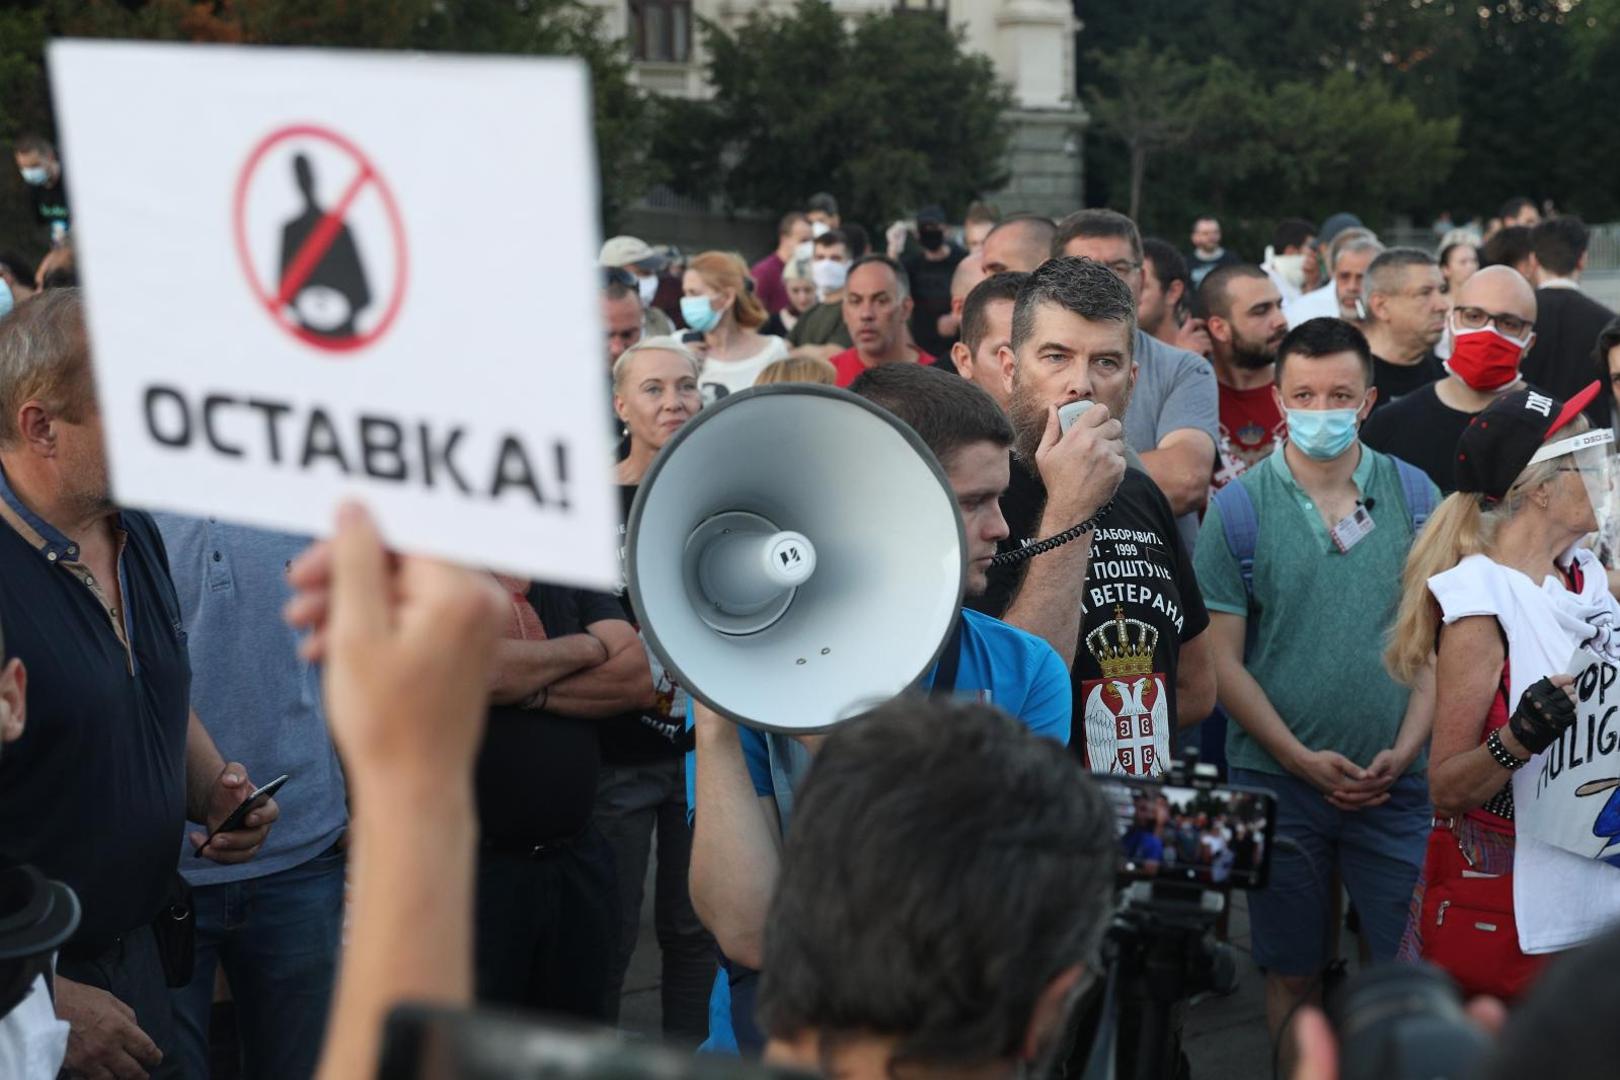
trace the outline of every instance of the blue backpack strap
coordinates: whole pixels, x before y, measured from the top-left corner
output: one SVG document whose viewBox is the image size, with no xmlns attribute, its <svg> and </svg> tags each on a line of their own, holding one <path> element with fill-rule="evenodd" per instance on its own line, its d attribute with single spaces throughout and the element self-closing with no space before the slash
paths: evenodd
<svg viewBox="0 0 1620 1080">
<path fill-rule="evenodd" d="M 1258 519 L 1252 497 L 1240 480 L 1235 479 L 1215 493 L 1214 502 L 1220 511 L 1222 528 L 1228 549 L 1237 561 L 1247 597 L 1251 603 L 1253 599 L 1254 565 L 1258 536 Z"/>
<path fill-rule="evenodd" d="M 1422 470 L 1402 459 L 1391 455 L 1399 476 L 1407 512 L 1414 536 L 1421 532 L 1436 506 L 1433 487 L 1428 477 Z"/>
</svg>

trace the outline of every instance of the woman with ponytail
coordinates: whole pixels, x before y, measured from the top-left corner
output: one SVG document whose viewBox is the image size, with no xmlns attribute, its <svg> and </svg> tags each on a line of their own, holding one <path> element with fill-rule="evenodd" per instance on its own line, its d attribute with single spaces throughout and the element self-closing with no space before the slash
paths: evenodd
<svg viewBox="0 0 1620 1080">
<path fill-rule="evenodd" d="M 1429 783 L 1437 820 L 1400 953 L 1404 959 L 1427 959 L 1447 969 L 1467 991 L 1513 998 L 1524 991 L 1540 966 L 1539 954 L 1574 947 L 1620 915 L 1620 871 L 1515 833 L 1512 776 L 1554 742 L 1576 718 L 1574 691 L 1565 670 L 1580 647 L 1620 663 L 1620 607 L 1609 593 L 1604 567 L 1579 541 L 1597 528 L 1595 501 L 1607 496 L 1586 475 L 1602 468 L 1610 432 L 1589 432 L 1582 411 L 1599 390 L 1596 382 L 1564 404 L 1527 388 L 1502 396 L 1472 421 L 1458 443 L 1458 490 L 1439 506 L 1414 544 L 1404 570 L 1403 598 L 1385 658 L 1394 677 L 1409 682 L 1435 662 L 1437 707 L 1432 736 Z"/>
</svg>

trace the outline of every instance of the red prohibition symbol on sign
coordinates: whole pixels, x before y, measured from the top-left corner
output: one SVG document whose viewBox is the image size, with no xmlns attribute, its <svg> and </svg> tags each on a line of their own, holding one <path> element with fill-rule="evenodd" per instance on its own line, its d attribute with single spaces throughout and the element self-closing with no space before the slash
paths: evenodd
<svg viewBox="0 0 1620 1080">
<path fill-rule="evenodd" d="M 238 176 L 233 203 L 235 245 L 243 272 L 260 305 L 279 326 L 305 344 L 328 352 L 351 353 L 377 341 L 391 327 L 402 305 L 407 279 L 407 256 L 402 217 L 385 179 L 355 144 L 335 131 L 316 125 L 300 123 L 273 131 L 254 147 Z M 290 162 L 292 168 L 284 178 L 272 175 L 265 183 L 295 187 L 303 206 L 280 227 L 278 251 L 255 251 L 251 240 L 263 241 L 271 235 L 260 228 L 250 237 L 249 200 L 263 168 L 275 169 Z M 375 197 L 380 203 L 392 242 L 391 280 L 385 297 L 372 296 L 371 285 L 378 266 L 368 266 L 349 219 L 359 200 Z M 356 169 L 336 200 L 322 206 L 318 197 L 316 166 L 310 155 L 297 149 L 323 143 L 323 161 L 347 160 Z M 356 324 L 372 310 L 381 311 L 363 331 Z M 367 237 L 373 255 L 383 247 L 380 236 Z M 291 157 L 273 152 L 291 149 Z"/>
</svg>

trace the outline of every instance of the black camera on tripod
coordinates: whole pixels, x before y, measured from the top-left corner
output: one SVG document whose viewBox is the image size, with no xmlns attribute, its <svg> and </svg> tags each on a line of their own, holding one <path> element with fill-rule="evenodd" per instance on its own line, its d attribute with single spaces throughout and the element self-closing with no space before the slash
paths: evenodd
<svg viewBox="0 0 1620 1080">
<path fill-rule="evenodd" d="M 1184 1080 L 1191 1075 L 1182 1046 L 1182 1032 L 1188 1000 L 1201 993 L 1227 993 L 1236 987 L 1238 972 L 1235 951 L 1217 938 L 1217 928 L 1224 926 L 1229 891 L 1265 886 L 1274 838 L 1276 799 L 1269 791 L 1220 784 L 1214 766 L 1199 766 L 1195 755 L 1156 778 L 1095 773 L 1095 778 L 1116 809 L 1121 899 L 1104 940 L 1102 960 L 1107 979 L 1089 1014 L 1095 1019 L 1094 1037 L 1070 1058 L 1068 1073 L 1086 1080 Z"/>
<path fill-rule="evenodd" d="M 1154 779 L 1098 774 L 1095 778 L 1115 805 L 1120 849 L 1117 873 L 1122 895 L 1103 943 L 1104 988 L 1078 1030 L 1096 1032 L 1088 1047 L 1081 1039 L 1065 1074 L 1087 1080 L 1191 1080 L 1190 1064 L 1182 1048 L 1182 1030 L 1189 1001 L 1201 993 L 1230 993 L 1238 979 L 1235 950 L 1217 938 L 1232 891 L 1265 888 L 1275 841 L 1276 798 L 1270 791 L 1219 784 L 1216 770 L 1192 758 Z M 1388 963 L 1369 967 L 1348 980 L 1333 980 L 1326 994 L 1326 1010 L 1340 1042 L 1340 1075 L 1347 1080 L 1442 1080 L 1472 1076 L 1487 1051 L 1487 1038 L 1465 1018 L 1460 997 L 1448 976 L 1429 965 Z"/>
</svg>

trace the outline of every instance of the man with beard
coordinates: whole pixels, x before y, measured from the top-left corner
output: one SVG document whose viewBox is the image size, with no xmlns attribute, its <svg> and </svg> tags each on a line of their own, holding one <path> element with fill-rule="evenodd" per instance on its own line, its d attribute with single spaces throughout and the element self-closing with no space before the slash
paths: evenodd
<svg viewBox="0 0 1620 1080">
<path fill-rule="evenodd" d="M 1218 268 L 1206 278 L 1198 294 L 1213 345 L 1212 361 L 1219 388 L 1219 455 L 1210 493 L 1219 489 L 1267 456 L 1286 431 L 1286 421 L 1272 391 L 1276 351 L 1288 329 L 1278 288 L 1265 271 L 1247 263 Z"/>
<path fill-rule="evenodd" d="M 1412 248 L 1392 248 L 1377 256 L 1368 267 L 1363 288 L 1368 319 L 1362 325 L 1374 357 L 1375 410 L 1443 377 L 1445 373 L 1432 349 L 1444 333 L 1449 306 L 1440 269 L 1431 254 Z"/>
<path fill-rule="evenodd" d="M 1215 687 L 1204 635 L 1208 617 L 1169 503 L 1133 453 L 1121 474 L 1118 458 L 1091 453 L 1087 462 L 1073 459 L 1102 439 L 1117 440 L 1136 380 L 1136 300 L 1127 285 L 1108 267 L 1087 259 L 1059 256 L 1040 266 L 1020 288 L 1014 307 L 1011 342 L 1001 353 L 1011 379 L 1010 411 L 1015 429 L 1017 462 L 1001 506 L 1011 532 L 1003 547 L 1012 550 L 1071 531 L 1107 506 L 1095 529 L 1020 564 L 990 569 L 987 592 L 971 605 L 1043 637 L 1069 661 L 1075 721 L 1070 744 L 1095 771 L 1155 776 L 1166 769 L 1176 726 L 1200 722 L 1213 708 Z M 1057 408 L 1077 400 L 1093 403 L 1064 434 Z"/>
</svg>

